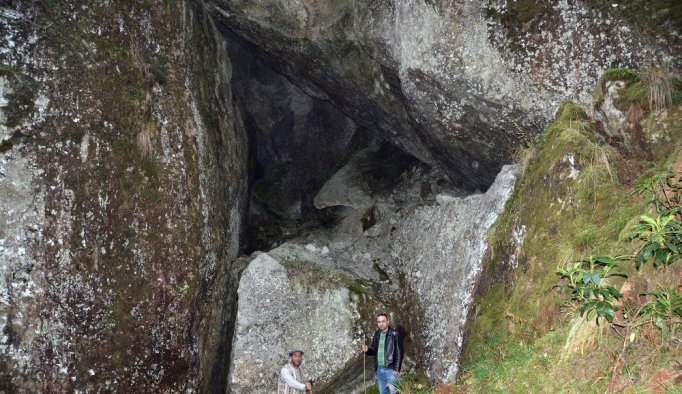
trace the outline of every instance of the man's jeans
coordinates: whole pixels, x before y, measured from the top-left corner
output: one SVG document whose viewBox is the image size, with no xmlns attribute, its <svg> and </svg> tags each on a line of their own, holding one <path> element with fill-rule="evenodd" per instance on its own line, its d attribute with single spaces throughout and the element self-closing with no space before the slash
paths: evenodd
<svg viewBox="0 0 682 394">
<path fill-rule="evenodd" d="M 393 385 L 397 385 L 399 382 L 399 378 L 393 375 L 393 370 L 389 368 L 382 367 L 378 367 L 377 372 L 377 377 L 379 389 L 379 394 L 389 394 L 397 392 Z M 391 385 L 391 390 L 386 386 L 390 383 Z"/>
</svg>

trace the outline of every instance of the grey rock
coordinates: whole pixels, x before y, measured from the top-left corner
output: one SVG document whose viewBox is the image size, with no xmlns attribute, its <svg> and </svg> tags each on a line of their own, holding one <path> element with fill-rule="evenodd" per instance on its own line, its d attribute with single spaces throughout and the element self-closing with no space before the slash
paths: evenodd
<svg viewBox="0 0 682 394">
<path fill-rule="evenodd" d="M 240 227 L 246 204 L 247 140 L 230 91 L 230 67 L 224 41 L 198 5 L 187 3 L 142 4 L 132 13 L 123 3 L 107 2 L 95 7 L 65 1 L 51 7 L 13 2 L 0 8 L 0 76 L 0 141 L 0 328 L 5 335 L 0 342 L 0 382 L 10 392 L 71 391 L 185 391 L 210 391 L 213 376 L 224 377 L 226 322 L 232 306 L 212 301 L 229 293 L 229 275 L 216 275 L 229 270 L 229 262 L 237 256 Z M 224 388 L 224 379 L 214 387 Z"/>
<path fill-rule="evenodd" d="M 307 376 L 317 381 L 316 388 L 323 388 L 333 380 L 335 374 L 352 364 L 359 358 L 363 332 L 362 321 L 370 317 L 360 312 L 361 295 L 350 292 L 336 272 L 318 266 L 314 263 L 300 260 L 276 260 L 267 253 L 261 253 L 248 264 L 240 279 L 238 309 L 230 372 L 228 382 L 231 393 L 269 393 L 275 391 L 278 371 L 286 362 L 288 349 L 300 348 L 305 352 L 303 368 Z"/>
<path fill-rule="evenodd" d="M 332 178 L 342 174 L 346 181 L 363 184 L 363 196 L 371 196 L 373 221 L 369 228 L 360 231 L 367 208 L 363 205 L 358 209 L 344 206 L 339 212 L 340 218 L 335 226 L 294 238 L 269 253 L 281 261 L 306 261 L 307 273 L 313 266 L 327 270 L 336 270 L 351 278 L 361 279 L 365 293 L 391 313 L 394 324 L 402 327 L 408 334 L 407 355 L 415 360 L 415 367 L 425 371 L 434 381 L 453 382 L 457 373 L 466 315 L 471 304 L 473 287 L 481 269 L 486 247 L 486 235 L 513 190 L 516 174 L 515 166 L 506 166 L 486 193 L 467 195 L 441 184 L 444 174 L 436 169 L 428 169 L 415 162 L 404 168 L 390 188 L 372 180 L 367 174 L 376 174 L 386 167 L 387 156 L 372 156 L 371 151 L 357 152 Z M 348 388 L 348 393 L 359 388 L 356 366 L 351 363 L 340 367 L 333 384 Z M 366 312 L 365 328 L 373 326 L 371 312 Z M 432 194 L 417 192 L 425 189 L 431 190 L 439 195 L 434 202 Z M 240 341 L 240 335 L 247 335 L 247 330 L 235 334 L 235 341 Z M 323 246 L 328 246 L 329 252 L 322 257 Z M 250 286 L 243 277 L 241 286 Z M 379 311 L 371 304 L 368 310 Z M 297 305 L 290 310 L 302 310 Z"/>
<path fill-rule="evenodd" d="M 385 0 L 372 2 L 268 0 L 259 2 L 211 0 L 206 3 L 210 13 L 230 30 L 260 48 L 260 57 L 301 86 L 314 86 L 342 111 L 364 127 L 426 163 L 436 164 L 447 173 L 454 183 L 470 190 L 483 190 L 491 184 L 504 163 L 508 163 L 515 148 L 530 140 L 543 128 L 562 102 L 569 99 L 591 104 L 591 87 L 604 70 L 615 65 L 636 68 L 653 61 L 661 63 L 669 58 L 679 64 L 679 53 L 665 46 L 648 42 L 613 15 L 605 16 L 580 2 L 554 1 L 545 3 L 531 21 L 529 30 L 511 31 L 501 22 L 508 13 L 505 2 L 422 2 L 411 0 Z"/>
<path fill-rule="evenodd" d="M 322 187 L 316 195 L 313 201 L 316 209 L 320 209 L 337 206 L 343 206 L 353 208 L 357 210 L 367 209 L 373 205 L 373 201 L 370 195 L 369 187 L 361 176 L 362 172 L 361 167 L 367 160 L 372 150 L 366 149 L 353 156 L 349 163 L 336 172 Z"/>
<path fill-rule="evenodd" d="M 513 189 L 516 177 L 516 167 L 506 165 L 485 194 L 476 194 L 452 200 L 445 204 L 421 207 L 403 217 L 390 248 L 395 264 L 404 276 L 408 292 L 407 304 L 412 310 L 409 324 L 413 327 L 419 327 L 419 335 L 414 336 L 420 351 L 417 360 L 424 367 L 431 378 L 443 382 L 454 382 L 458 369 L 458 359 L 463 339 L 463 329 L 468 309 L 471 304 L 474 283 L 482 268 L 482 262 L 487 249 L 486 234 L 502 210 Z"/>
</svg>

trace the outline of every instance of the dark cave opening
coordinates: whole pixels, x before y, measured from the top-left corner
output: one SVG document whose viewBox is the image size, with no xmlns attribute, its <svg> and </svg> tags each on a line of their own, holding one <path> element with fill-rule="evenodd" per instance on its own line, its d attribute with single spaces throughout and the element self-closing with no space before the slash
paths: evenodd
<svg viewBox="0 0 682 394">
<path fill-rule="evenodd" d="M 248 255 L 255 251 L 268 251 L 288 239 L 300 236 L 320 228 L 327 228 L 338 224 L 340 207 L 316 208 L 313 200 L 324 184 L 358 152 L 370 148 L 374 151 L 371 159 L 358 175 L 372 184 L 373 193 L 389 192 L 400 180 L 403 173 L 414 166 L 430 167 L 391 143 L 384 140 L 343 113 L 312 84 L 292 79 L 280 70 L 263 50 L 235 34 L 227 27 L 219 25 L 226 41 L 228 54 L 232 64 L 232 80 L 235 102 L 242 117 L 249 144 L 249 187 L 248 208 L 242 231 L 239 254 Z M 371 227 L 371 212 L 362 224 L 365 229 Z"/>
<path fill-rule="evenodd" d="M 271 253 L 286 246 L 315 248 L 315 240 L 327 239 L 337 269 L 350 278 L 373 278 L 378 281 L 388 281 L 396 278 L 395 272 L 387 272 L 385 263 L 356 261 L 351 251 L 361 249 L 383 236 L 383 244 L 396 228 L 388 223 L 389 211 L 396 212 L 424 204 L 436 204 L 436 196 L 443 192 L 452 195 L 459 195 L 448 176 L 431 164 L 427 164 L 349 117 L 326 98 L 326 93 L 304 79 L 298 79 L 283 71 L 263 50 L 240 37 L 218 22 L 227 46 L 232 75 L 231 80 L 233 99 L 248 139 L 248 207 L 242 222 L 239 253 L 241 257 L 231 263 L 231 300 L 235 304 L 224 327 L 224 348 L 220 350 L 222 364 L 214 369 L 214 388 L 220 388 L 229 373 L 237 316 L 237 289 L 241 275 L 257 252 Z M 351 385 L 359 376 L 356 364 L 334 379 L 335 383 Z M 344 201 L 343 192 L 339 187 L 351 190 L 350 200 L 358 193 L 364 202 Z M 399 314 L 400 324 L 409 333 L 410 317 Z M 380 294 L 383 303 L 398 311 L 396 302 Z M 354 245 L 358 237 L 364 238 L 358 246 Z"/>
</svg>

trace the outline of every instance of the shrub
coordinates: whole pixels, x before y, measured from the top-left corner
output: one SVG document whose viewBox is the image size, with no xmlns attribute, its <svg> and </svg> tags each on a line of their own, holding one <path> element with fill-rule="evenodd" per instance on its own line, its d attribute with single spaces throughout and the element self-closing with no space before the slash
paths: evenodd
<svg viewBox="0 0 682 394">
<path fill-rule="evenodd" d="M 556 273 L 568 282 L 561 288 L 568 288 L 572 290 L 572 300 L 579 304 L 580 315 L 589 320 L 594 314 L 598 324 L 600 318 L 605 318 L 609 323 L 613 321 L 617 307 L 612 302 L 623 297 L 620 291 L 614 287 L 607 284 L 605 279 L 616 276 L 627 277 L 626 273 L 614 272 L 618 266 L 617 261 L 626 258 L 623 256 L 590 256 L 562 269 L 557 269 Z"/>
</svg>

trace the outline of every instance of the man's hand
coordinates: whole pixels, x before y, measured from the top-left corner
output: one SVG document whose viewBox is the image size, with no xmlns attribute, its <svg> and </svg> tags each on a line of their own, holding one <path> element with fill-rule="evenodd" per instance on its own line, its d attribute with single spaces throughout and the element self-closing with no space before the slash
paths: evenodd
<svg viewBox="0 0 682 394">
<path fill-rule="evenodd" d="M 401 372 L 397 371 L 393 370 L 392 372 L 394 376 L 399 377 L 400 373 Z"/>
<path fill-rule="evenodd" d="M 307 391 L 311 391 L 313 386 L 312 387 L 312 383 L 309 381 L 305 383 L 306 392 Z"/>
<path fill-rule="evenodd" d="M 368 346 L 364 344 L 362 346 L 362 350 L 365 354 L 367 352 L 368 348 Z"/>
</svg>

